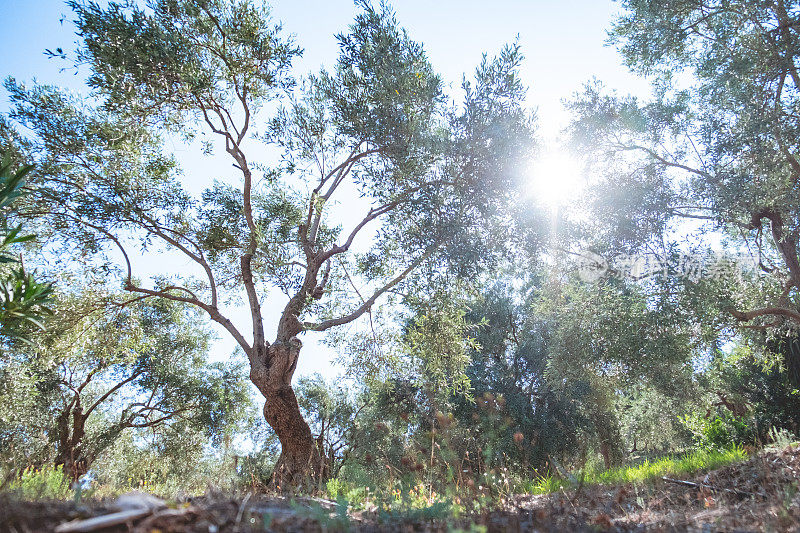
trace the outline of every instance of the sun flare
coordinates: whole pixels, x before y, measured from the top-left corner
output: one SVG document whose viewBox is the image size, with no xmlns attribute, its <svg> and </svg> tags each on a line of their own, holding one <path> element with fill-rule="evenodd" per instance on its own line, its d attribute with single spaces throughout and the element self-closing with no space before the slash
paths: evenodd
<svg viewBox="0 0 800 533">
<path fill-rule="evenodd" d="M 567 153 L 557 150 L 552 150 L 544 153 L 535 161 L 531 167 L 527 190 L 527 195 L 536 203 L 551 209 L 557 209 L 569 203 L 577 196 L 584 182 L 580 165 L 578 161 Z"/>
</svg>

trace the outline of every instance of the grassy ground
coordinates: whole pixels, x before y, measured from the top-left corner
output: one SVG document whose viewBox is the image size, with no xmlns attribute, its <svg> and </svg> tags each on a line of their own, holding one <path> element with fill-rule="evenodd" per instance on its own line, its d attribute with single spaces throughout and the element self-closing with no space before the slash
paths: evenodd
<svg viewBox="0 0 800 533">
<path fill-rule="evenodd" d="M 579 480 L 582 474 L 584 485 L 612 485 L 630 483 L 642 483 L 654 480 L 666 476 L 678 476 L 709 471 L 737 462 L 745 460 L 747 456 L 746 452 L 740 447 L 735 447 L 728 450 L 719 451 L 715 450 L 696 450 L 677 457 L 668 456 L 653 460 L 646 460 L 640 464 L 622 466 L 602 471 L 588 471 L 576 476 Z M 524 491 L 534 494 L 548 494 L 568 487 L 572 484 L 567 480 L 550 476 L 542 476 L 532 482 Z"/>
<path fill-rule="evenodd" d="M 725 451 L 703 450 L 693 451 L 680 456 L 667 456 L 634 464 L 630 464 L 606 470 L 591 470 L 575 473 L 575 478 L 586 486 L 601 485 L 613 485 L 629 483 L 643 483 L 667 476 L 679 476 L 709 471 L 746 459 L 747 455 L 741 447 L 735 447 Z M 47 466 L 39 469 L 26 469 L 20 477 L 9 485 L 8 490 L 28 500 L 45 499 L 69 499 L 75 497 L 74 491 L 59 467 Z M 573 488 L 576 482 L 553 476 L 542 476 L 516 487 L 516 492 L 535 494 L 548 494 L 566 488 Z M 141 484 L 122 487 L 96 487 L 82 492 L 78 497 L 112 497 L 131 490 L 139 490 L 164 496 L 168 493 L 158 487 Z M 361 498 L 353 497 L 352 490 L 348 491 L 336 484 L 336 479 L 328 483 L 328 498 L 336 500 L 343 496 L 350 496 L 351 504 L 364 497 L 363 488 L 359 493 Z"/>
<path fill-rule="evenodd" d="M 697 451 L 678 456 L 658 458 L 608 470 L 573 472 L 578 481 L 569 483 L 547 476 L 532 482 L 527 493 L 498 499 L 478 512 L 455 513 L 455 506 L 437 502 L 432 505 L 420 496 L 418 506 L 354 508 L 344 503 L 315 498 L 288 499 L 263 494 L 210 492 L 203 496 L 172 504 L 137 524 L 137 530 L 150 531 L 154 529 L 184 533 L 209 530 L 212 525 L 221 533 L 276 531 L 394 531 L 401 528 L 419 531 L 526 531 L 696 531 L 710 528 L 715 531 L 795 530 L 800 524 L 800 487 L 796 472 L 800 470 L 800 447 L 767 448 L 748 457 L 740 447 L 724 451 Z M 63 499 L 40 501 L 23 498 L 18 494 L 0 494 L 0 531 L 46 530 L 70 520 L 107 514 L 113 510 L 108 502 L 86 497 L 81 504 Z M 54 473 L 29 471 L 24 484 L 27 492 L 35 493 L 39 487 L 53 486 Z M 661 481 L 663 475 L 689 481 L 688 485 Z"/>
</svg>

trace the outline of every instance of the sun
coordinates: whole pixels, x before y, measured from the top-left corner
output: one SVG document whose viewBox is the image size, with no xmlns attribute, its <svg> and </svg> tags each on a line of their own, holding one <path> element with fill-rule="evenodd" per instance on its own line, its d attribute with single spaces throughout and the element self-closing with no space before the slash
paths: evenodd
<svg viewBox="0 0 800 533">
<path fill-rule="evenodd" d="M 534 202 L 550 209 L 555 210 L 568 204 L 576 198 L 582 187 L 584 182 L 580 163 L 568 153 L 558 150 L 550 150 L 541 154 L 532 164 L 527 185 L 526 195 Z"/>
</svg>

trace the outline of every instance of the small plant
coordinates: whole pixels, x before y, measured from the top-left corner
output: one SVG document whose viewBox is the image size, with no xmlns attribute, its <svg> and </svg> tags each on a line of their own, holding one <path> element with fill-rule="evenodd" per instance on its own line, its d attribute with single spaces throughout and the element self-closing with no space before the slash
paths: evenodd
<svg viewBox="0 0 800 533">
<path fill-rule="evenodd" d="M 527 492 L 534 494 L 546 494 L 555 492 L 565 487 L 565 482 L 561 479 L 549 474 L 547 475 L 541 475 L 536 478 L 529 484 L 525 487 Z"/>
<path fill-rule="evenodd" d="M 785 448 L 797 442 L 797 438 L 792 433 L 785 429 L 772 426 L 768 432 L 768 438 L 773 447 L 780 449 Z"/>
<path fill-rule="evenodd" d="M 21 475 L 9 485 L 10 491 L 16 492 L 24 499 L 66 499 L 73 495 L 68 477 L 63 471 L 62 465 L 55 466 L 47 465 L 39 468 L 31 466 L 22 471 Z"/>
<path fill-rule="evenodd" d="M 329 499 L 337 500 L 340 495 L 344 494 L 346 489 L 345 484 L 341 479 L 337 478 L 330 478 L 326 483 L 326 489 Z"/>
<path fill-rule="evenodd" d="M 379 520 L 384 523 L 407 522 L 424 522 L 442 520 L 447 520 L 453 516 L 453 504 L 449 501 L 438 501 L 428 506 L 420 507 L 405 507 L 399 508 L 381 509 L 379 513 Z"/>
</svg>

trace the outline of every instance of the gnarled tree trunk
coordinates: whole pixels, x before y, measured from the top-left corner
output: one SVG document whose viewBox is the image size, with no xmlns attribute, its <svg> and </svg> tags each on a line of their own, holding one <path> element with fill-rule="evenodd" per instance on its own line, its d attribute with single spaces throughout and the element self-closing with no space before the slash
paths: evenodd
<svg viewBox="0 0 800 533">
<path fill-rule="evenodd" d="M 319 455 L 309 427 L 301 414 L 294 392 L 289 385 L 270 391 L 267 396 L 263 412 L 266 420 L 275 431 L 280 441 L 282 448 L 282 452 L 273 472 L 272 482 L 277 490 L 295 490 L 301 488 L 308 488 L 313 485 L 321 473 L 319 467 Z"/>
<path fill-rule="evenodd" d="M 71 480 L 76 481 L 88 471 L 90 461 L 83 454 L 83 441 L 85 434 L 85 425 L 88 415 L 83 412 L 79 396 L 75 401 L 67 406 L 57 419 L 57 454 L 54 462 L 56 466 L 62 466 L 64 472 Z M 72 424 L 69 423 L 72 418 Z"/>
<path fill-rule="evenodd" d="M 271 481 L 272 489 L 291 492 L 304 489 L 309 490 L 317 486 L 324 471 L 324 458 L 319 454 L 309 426 L 302 415 L 291 382 L 302 344 L 295 336 L 287 342 L 277 341 L 265 350 L 263 356 L 251 357 L 251 380 L 266 399 L 263 412 L 266 421 L 275 432 L 281 444 L 281 455 L 275 467 Z"/>
</svg>

